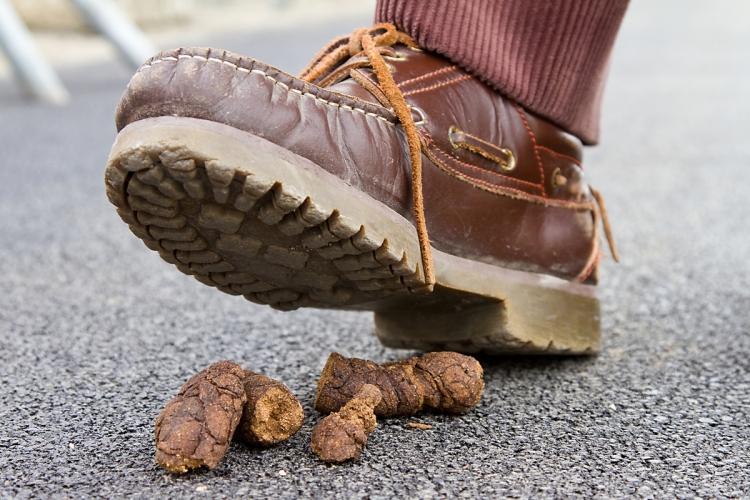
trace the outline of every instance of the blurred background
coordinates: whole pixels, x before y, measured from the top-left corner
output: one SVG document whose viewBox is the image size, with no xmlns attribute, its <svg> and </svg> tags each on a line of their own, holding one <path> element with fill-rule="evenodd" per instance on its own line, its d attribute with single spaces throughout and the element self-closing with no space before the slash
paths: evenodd
<svg viewBox="0 0 750 500">
<path fill-rule="evenodd" d="M 282 313 L 221 294 L 176 271 L 132 236 L 104 195 L 103 172 L 115 136 L 114 109 L 134 70 L 111 44 L 89 26 L 67 0 L 12 0 L 45 59 L 50 61 L 71 96 L 67 107 L 27 100 L 0 52 L 0 498 L 70 497 L 353 498 L 750 498 L 750 35 L 750 3 L 746 0 L 632 0 L 615 48 L 605 97 L 602 144 L 586 149 L 584 164 L 589 181 L 605 195 L 622 263 L 604 260 L 600 291 L 604 345 L 598 356 L 569 358 L 482 358 L 486 387 L 481 403 L 461 418 L 422 414 L 417 420 L 434 426 L 433 431 L 414 431 L 403 418 L 381 422 L 357 463 L 335 468 L 322 465 L 309 451 L 309 435 L 317 417 L 311 406 L 317 377 L 331 351 L 384 363 L 412 354 L 379 346 L 369 313 L 304 310 Z M 234 359 L 248 368 L 282 380 L 300 397 L 308 417 L 302 430 L 288 442 L 266 451 L 235 445 L 218 468 L 175 479 L 153 462 L 153 423 L 159 411 L 188 377 L 219 359 Z M 254 57 L 295 75 L 328 40 L 372 23 L 374 0 L 116 0 L 159 50 L 184 45 L 209 45 Z"/>
<path fill-rule="evenodd" d="M 119 0 L 107 0 L 118 6 L 127 17 L 135 23 L 159 49 L 183 45 L 201 45 L 221 34 L 285 29 L 356 16 L 369 24 L 374 10 L 375 0 Z M 97 33 L 72 0 L 9 0 L 27 28 L 32 29 L 34 40 L 44 56 L 57 68 L 108 61 L 118 56 L 114 45 Z M 0 50 L 0 78 L 8 78 L 12 70 L 7 59 Z"/>
</svg>

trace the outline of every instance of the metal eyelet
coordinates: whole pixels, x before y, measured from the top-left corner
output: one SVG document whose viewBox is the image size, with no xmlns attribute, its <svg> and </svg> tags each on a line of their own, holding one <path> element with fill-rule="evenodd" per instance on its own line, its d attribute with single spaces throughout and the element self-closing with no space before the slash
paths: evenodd
<svg viewBox="0 0 750 500">
<path fill-rule="evenodd" d="M 553 172 L 550 179 L 552 188 L 555 191 L 561 187 L 567 185 L 567 178 L 562 175 L 560 168 L 556 168 Z"/>
<path fill-rule="evenodd" d="M 419 108 L 415 106 L 408 106 L 409 109 L 419 115 L 419 121 L 415 121 L 415 125 L 418 126 L 427 124 L 428 122 L 423 111 Z"/>
<path fill-rule="evenodd" d="M 513 153 L 510 149 L 505 148 L 501 148 L 504 153 L 508 156 L 508 160 L 505 164 L 501 163 L 500 164 L 501 169 L 506 172 L 509 172 L 515 169 L 516 165 L 516 159 Z"/>
<path fill-rule="evenodd" d="M 408 49 L 413 51 L 416 52 L 423 52 L 423 49 L 422 49 L 418 47 L 408 47 Z"/>
<path fill-rule="evenodd" d="M 386 59 L 393 61 L 402 61 L 406 60 L 406 56 L 405 54 L 401 52 L 396 51 L 395 50 L 394 55 L 383 55 L 383 58 Z"/>
<path fill-rule="evenodd" d="M 391 74 L 395 72 L 396 70 L 396 69 L 393 65 L 386 63 L 386 66 Z"/>
</svg>

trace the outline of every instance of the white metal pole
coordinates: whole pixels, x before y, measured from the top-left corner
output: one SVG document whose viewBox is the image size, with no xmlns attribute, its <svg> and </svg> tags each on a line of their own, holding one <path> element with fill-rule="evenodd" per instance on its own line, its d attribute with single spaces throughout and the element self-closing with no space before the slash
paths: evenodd
<svg viewBox="0 0 750 500">
<path fill-rule="evenodd" d="M 144 62 L 158 51 L 152 43 L 118 5 L 111 0 L 72 0 L 76 6 L 91 25 L 112 42 L 134 68 L 138 68 Z"/>
<path fill-rule="evenodd" d="M 65 105 L 70 99 L 70 95 L 51 66 L 45 59 L 37 47 L 30 33 L 8 0 L 0 0 L 0 46 L 4 51 L 26 91 L 34 97 L 56 105 Z"/>
</svg>

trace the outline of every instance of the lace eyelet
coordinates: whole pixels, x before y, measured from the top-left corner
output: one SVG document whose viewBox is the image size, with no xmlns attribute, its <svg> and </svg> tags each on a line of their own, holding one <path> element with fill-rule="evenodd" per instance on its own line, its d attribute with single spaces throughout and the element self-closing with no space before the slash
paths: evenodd
<svg viewBox="0 0 750 500">
<path fill-rule="evenodd" d="M 406 56 L 405 54 L 401 52 L 396 51 L 395 50 L 394 55 L 383 55 L 383 58 L 386 59 L 393 61 L 402 61 L 406 60 Z"/>
<path fill-rule="evenodd" d="M 506 148 L 501 148 L 508 157 L 507 163 L 501 163 L 500 168 L 506 172 L 510 172 L 514 170 L 517 164 L 515 156 L 511 150 Z"/>
<path fill-rule="evenodd" d="M 421 109 L 415 106 L 408 106 L 408 108 L 419 116 L 419 121 L 415 121 L 415 125 L 418 126 L 427 124 L 428 122 L 424 113 Z"/>
</svg>

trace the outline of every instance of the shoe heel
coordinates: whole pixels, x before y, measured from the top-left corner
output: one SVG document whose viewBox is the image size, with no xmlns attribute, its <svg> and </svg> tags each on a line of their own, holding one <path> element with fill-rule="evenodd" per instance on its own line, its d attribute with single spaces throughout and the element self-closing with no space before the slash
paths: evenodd
<svg viewBox="0 0 750 500">
<path fill-rule="evenodd" d="M 595 286 L 569 282 L 545 275 L 509 270 L 471 261 L 435 251 L 435 259 L 438 282 L 433 293 L 426 297 L 403 298 L 397 305 L 387 306 L 375 311 L 376 334 L 384 346 L 425 350 L 451 350 L 463 352 L 483 352 L 489 354 L 594 354 L 600 349 L 600 308 Z"/>
</svg>

